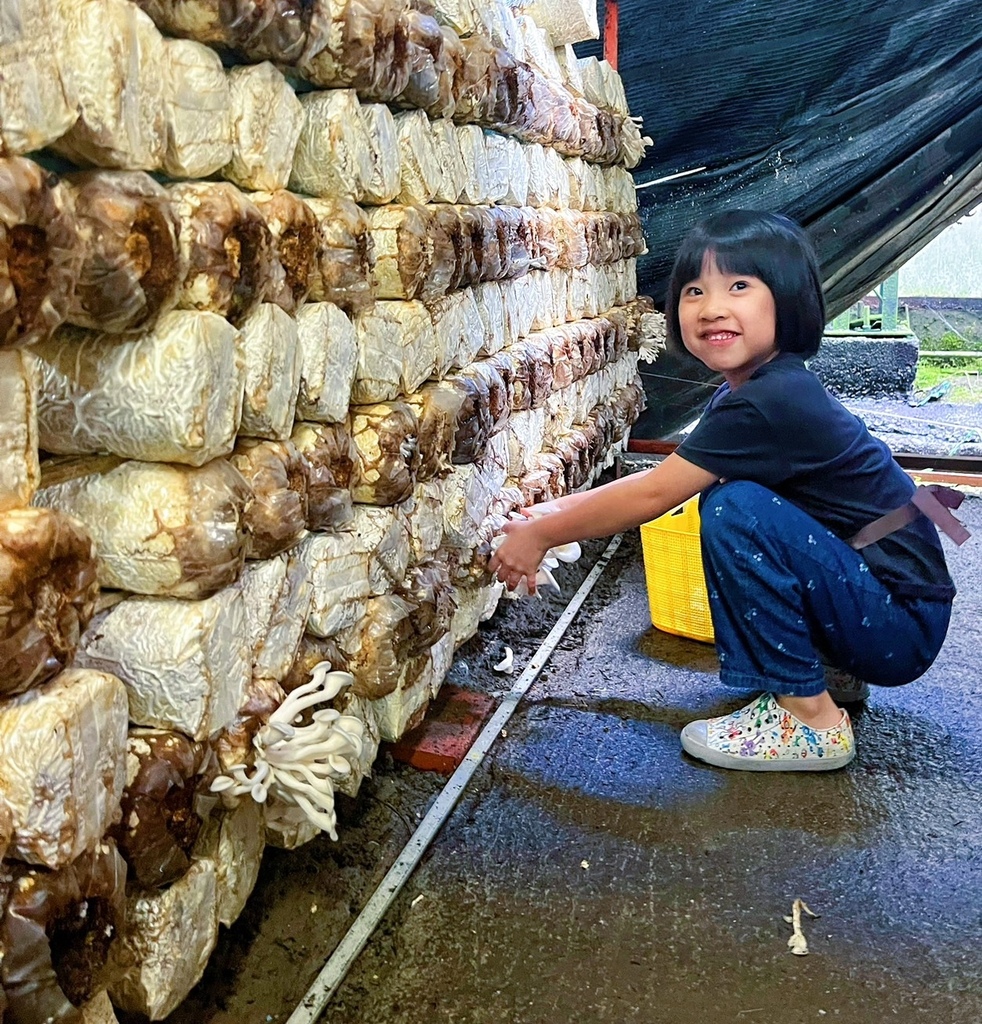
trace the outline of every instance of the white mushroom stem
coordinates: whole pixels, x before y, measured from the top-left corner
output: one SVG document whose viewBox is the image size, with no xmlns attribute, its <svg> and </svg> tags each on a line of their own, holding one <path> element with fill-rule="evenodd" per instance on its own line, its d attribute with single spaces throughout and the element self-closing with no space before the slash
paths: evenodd
<svg viewBox="0 0 982 1024">
<path fill-rule="evenodd" d="M 786 922 L 792 924 L 793 934 L 788 940 L 787 944 L 792 954 L 802 956 L 809 952 L 806 938 L 801 927 L 801 916 L 803 911 L 812 918 L 818 917 L 801 898 L 796 898 L 793 903 L 791 917 L 785 917 Z"/>
</svg>

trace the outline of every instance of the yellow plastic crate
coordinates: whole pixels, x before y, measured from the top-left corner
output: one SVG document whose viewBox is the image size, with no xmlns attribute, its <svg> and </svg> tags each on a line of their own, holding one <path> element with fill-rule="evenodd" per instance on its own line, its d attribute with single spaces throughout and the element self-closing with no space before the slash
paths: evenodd
<svg viewBox="0 0 982 1024">
<path fill-rule="evenodd" d="M 693 498 L 676 509 L 640 527 L 650 612 L 653 625 L 662 631 L 706 642 L 714 642 L 714 634 L 710 614 L 700 547 L 700 520 L 697 498 Z"/>
</svg>

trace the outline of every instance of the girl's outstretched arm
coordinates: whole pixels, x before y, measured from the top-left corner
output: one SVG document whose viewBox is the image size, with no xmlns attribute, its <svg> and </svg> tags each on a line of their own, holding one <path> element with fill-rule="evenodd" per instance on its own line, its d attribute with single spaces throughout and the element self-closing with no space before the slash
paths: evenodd
<svg viewBox="0 0 982 1024">
<path fill-rule="evenodd" d="M 616 480 L 597 488 L 561 498 L 526 511 L 530 519 L 512 521 L 504 526 L 505 539 L 490 560 L 489 570 L 511 590 L 525 577 L 533 593 L 535 575 L 547 549 L 569 542 L 608 536 L 636 526 L 662 515 L 715 482 L 717 477 L 673 453 L 653 469 Z"/>
</svg>

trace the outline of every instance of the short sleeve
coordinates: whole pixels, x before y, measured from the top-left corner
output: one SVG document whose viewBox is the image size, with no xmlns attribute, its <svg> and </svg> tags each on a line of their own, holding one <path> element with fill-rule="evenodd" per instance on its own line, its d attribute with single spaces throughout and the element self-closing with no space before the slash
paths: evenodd
<svg viewBox="0 0 982 1024">
<path fill-rule="evenodd" d="M 708 410 L 688 437 L 678 446 L 677 453 L 683 459 L 724 479 L 750 480 L 774 488 L 790 477 L 793 471 L 788 455 L 789 439 L 777 437 L 778 433 L 758 408 L 736 396 L 728 396 L 726 400 Z"/>
</svg>

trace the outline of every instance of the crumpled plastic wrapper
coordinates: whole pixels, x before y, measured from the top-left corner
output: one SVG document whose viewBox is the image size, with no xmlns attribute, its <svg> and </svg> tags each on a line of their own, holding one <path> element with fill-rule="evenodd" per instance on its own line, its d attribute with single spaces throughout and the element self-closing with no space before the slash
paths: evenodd
<svg viewBox="0 0 982 1024">
<path fill-rule="evenodd" d="M 508 425 L 509 458 L 508 463 L 508 475 L 512 478 L 519 478 L 532 468 L 534 458 L 542 449 L 545 437 L 545 423 L 546 415 L 544 409 L 534 409 L 513 414 Z"/>
<path fill-rule="evenodd" d="M 539 408 L 543 406 L 552 392 L 552 366 L 550 349 L 548 339 L 542 333 L 534 333 L 509 348 L 509 354 L 516 360 L 516 373 L 513 383 L 513 409 L 517 411 L 528 408 Z"/>
<path fill-rule="evenodd" d="M 272 192 L 287 187 L 304 118 L 301 103 L 281 72 L 268 62 L 255 65 L 233 67 L 228 73 L 231 122 L 231 152 L 221 175 L 244 189 Z"/>
<path fill-rule="evenodd" d="M 245 608 L 241 593 L 234 585 L 200 601 L 137 597 L 126 599 L 93 621 L 81 641 L 77 664 L 113 673 L 125 683 L 129 697 L 129 711 L 132 724 L 180 731 L 196 740 L 204 740 L 228 726 L 234 719 L 251 676 L 251 653 L 246 632 Z"/>
<path fill-rule="evenodd" d="M 350 411 L 351 435 L 357 455 L 353 465 L 350 486 L 353 501 L 378 506 L 396 505 L 409 498 L 415 485 L 420 462 L 417 415 L 413 407 L 403 401 L 365 406 L 353 406 Z"/>
<path fill-rule="evenodd" d="M 460 439 L 461 452 L 466 455 L 468 442 L 472 442 L 475 448 L 483 447 L 490 432 L 490 420 L 486 413 L 486 405 L 482 403 L 480 386 L 475 382 L 449 378 L 443 381 L 428 383 L 407 399 L 416 412 L 418 427 L 418 446 L 420 459 L 416 477 L 417 481 L 426 481 L 443 475 L 448 471 L 457 447 L 458 430 L 466 431 Z"/>
<path fill-rule="evenodd" d="M 358 97 L 353 90 L 334 89 L 326 91 L 307 93 L 300 98 L 304 113 L 304 120 L 296 150 L 289 185 L 292 190 L 327 199 L 348 198 L 360 201 L 371 183 L 375 169 L 375 160 L 365 121 L 362 116 Z"/>
<path fill-rule="evenodd" d="M 386 696 L 398 688 L 420 652 L 413 619 L 416 609 L 415 604 L 396 594 L 385 594 L 368 600 L 366 613 L 360 621 L 340 634 L 336 640 L 344 659 L 338 667 L 354 676 L 352 691 L 357 695 L 373 701 Z"/>
<path fill-rule="evenodd" d="M 194 857 L 211 860 L 216 869 L 216 875 L 219 923 L 228 927 L 239 917 L 257 881 L 265 844 L 265 833 L 262 807 L 251 799 L 241 801 L 236 809 L 213 812 L 204 822 L 194 852 Z"/>
<path fill-rule="evenodd" d="M 288 693 L 311 681 L 312 673 L 316 666 L 326 661 L 334 668 L 342 662 L 343 656 L 334 638 L 328 639 L 317 637 L 306 631 L 302 636 L 296 657 L 290 671 L 281 683 L 283 690 Z"/>
<path fill-rule="evenodd" d="M 286 693 L 276 681 L 264 678 L 253 678 L 247 686 L 244 698 L 234 721 L 215 738 L 211 744 L 216 754 L 218 770 L 227 771 L 234 765 L 252 764 L 255 753 L 253 739 L 268 722 L 272 714 L 284 701 Z M 227 793 L 223 798 L 227 806 L 235 806 L 241 797 Z"/>
<path fill-rule="evenodd" d="M 243 407 L 238 436 L 274 440 L 286 440 L 292 431 L 300 382 L 301 362 L 297 324 L 293 318 L 274 303 L 263 303 L 251 312 L 242 322 L 240 330 L 240 346 L 245 370 Z"/>
<path fill-rule="evenodd" d="M 81 1024 L 119 1024 L 116 1015 L 107 991 L 103 990 L 95 995 L 81 1007 Z"/>
<path fill-rule="evenodd" d="M 165 70 L 169 76 L 164 101 L 164 109 L 167 133 L 163 170 L 173 178 L 197 178 L 209 176 L 219 171 L 233 157 L 230 85 L 220 58 L 212 49 L 198 42 L 168 39 L 164 41 L 166 57 Z"/>
<path fill-rule="evenodd" d="M 633 175 L 625 168 L 616 166 L 602 167 L 607 198 L 607 209 L 618 213 L 627 214 L 636 212 L 638 205 L 637 193 Z"/>
<path fill-rule="evenodd" d="M 429 118 L 422 110 L 408 110 L 395 115 L 401 164 L 401 188 L 396 200 L 405 206 L 414 203 L 424 204 L 431 201 L 442 183 L 443 171 L 439 161 L 439 153 L 432 136 Z"/>
<path fill-rule="evenodd" d="M 359 112 L 362 118 L 372 157 L 372 176 L 363 183 L 363 191 L 359 202 L 370 205 L 381 205 L 394 201 L 401 188 L 401 169 L 397 126 L 389 108 L 383 104 L 361 104 Z"/>
<path fill-rule="evenodd" d="M 331 532 L 343 529 L 352 519 L 353 513 L 350 483 L 357 455 L 347 423 L 326 424 L 298 422 L 295 426 L 291 439 L 308 464 L 308 503 L 307 526 L 310 530 Z"/>
<path fill-rule="evenodd" d="M 444 376 L 453 368 L 465 365 L 473 360 L 485 343 L 485 329 L 475 297 L 475 290 L 468 288 L 432 300 L 426 303 L 432 317 L 438 346 L 435 374 L 437 378 Z"/>
<path fill-rule="evenodd" d="M 340 198 L 329 200 L 311 198 L 305 201 L 317 218 L 319 230 L 317 257 L 311 284 L 310 298 L 315 301 L 331 301 L 351 314 L 370 306 L 375 296 L 373 272 L 375 265 L 375 253 L 373 237 L 369 231 L 364 211 L 350 199 Z"/>
<path fill-rule="evenodd" d="M 0 801 L 11 811 L 13 829 L 7 856 L 56 869 L 70 862 L 96 843 L 117 816 L 125 782 L 124 762 L 127 716 L 127 695 L 119 679 L 103 672 L 69 669 L 39 687 L 5 702 L 0 708 L 0 731 L 5 759 L 0 771 Z"/>
<path fill-rule="evenodd" d="M 66 21 L 58 43 L 60 62 L 78 102 L 79 117 L 65 135 L 51 145 L 55 151 L 82 166 L 95 166 L 134 170 L 156 170 L 163 166 L 167 144 L 165 100 L 169 79 L 165 41 L 151 20 L 130 0 L 77 0 L 60 5 Z"/>
<path fill-rule="evenodd" d="M 506 314 L 504 298 L 504 290 L 509 284 L 490 281 L 476 286 L 472 291 L 482 328 L 482 335 L 479 347 L 465 363 L 462 359 L 461 365 L 468 365 L 481 352 L 490 354 L 498 351 L 504 346 L 506 339 Z"/>
<path fill-rule="evenodd" d="M 268 60 L 291 64 L 299 63 L 318 51 L 325 44 L 329 26 L 325 4 L 295 3 L 295 0 L 143 0 L 136 0 L 162 31 L 168 34 L 188 37 L 228 49 L 251 60 Z"/>
<path fill-rule="evenodd" d="M 241 474 L 221 458 L 197 468 L 173 464 L 126 461 L 112 455 L 49 460 L 45 463 L 35 504 L 71 515 L 86 524 L 95 543 L 100 586 L 149 595 L 200 599 L 236 581 L 242 567 L 245 553 L 245 509 L 253 494 Z"/>
<path fill-rule="evenodd" d="M 450 118 L 454 112 L 453 82 L 457 55 L 449 50 L 464 52 L 454 32 L 445 32 L 435 18 L 418 10 L 408 10 L 406 17 L 411 72 L 407 86 L 397 98 L 396 103 L 407 108 L 424 110 L 431 118 Z"/>
<path fill-rule="evenodd" d="M 456 204 L 461 196 L 461 186 L 468 174 L 458 137 L 458 127 L 449 119 L 449 118 L 432 121 L 430 125 L 430 133 L 441 171 L 441 175 L 432 200 L 440 204 Z"/>
<path fill-rule="evenodd" d="M 40 447 L 55 454 L 86 454 L 107 451 L 128 458 L 199 465 L 230 451 L 241 416 L 243 388 L 243 367 L 238 349 L 236 329 L 217 314 L 175 310 L 164 315 L 150 332 L 131 338 L 85 332 L 75 328 L 62 328 L 54 337 L 34 345 L 40 373 L 38 420 Z"/>
<path fill-rule="evenodd" d="M 357 404 L 369 404 L 396 399 L 400 394 L 411 395 L 430 376 L 436 364 L 438 348 L 431 316 L 425 305 L 418 301 L 380 301 L 354 319 L 358 345 L 358 362 L 351 394 L 352 401 Z"/>
<path fill-rule="evenodd" d="M 238 325 L 262 300 L 272 281 L 274 261 L 271 236 L 260 211 L 232 184 L 225 182 L 186 182 L 171 185 L 169 189 L 181 221 L 180 238 L 181 252 L 188 268 L 179 302 L 180 308 L 216 312 Z"/>
<path fill-rule="evenodd" d="M 134 728 L 129 731 L 125 749 L 126 784 L 121 803 L 122 818 L 109 832 L 127 864 L 129 880 L 142 888 L 161 888 L 179 879 L 191 866 L 190 856 L 203 822 L 195 807 L 195 795 L 200 786 L 207 759 L 207 748 L 179 733 L 167 730 Z"/>
<path fill-rule="evenodd" d="M 357 695 L 349 688 L 334 699 L 333 706 L 343 714 L 358 718 L 363 722 L 362 753 L 356 758 L 349 758 L 352 770 L 351 774 L 334 783 L 336 791 L 353 798 L 357 796 L 362 780 L 371 774 L 371 769 L 377 755 L 380 738 L 378 716 L 373 702 Z"/>
<path fill-rule="evenodd" d="M 265 295 L 266 301 L 274 303 L 291 315 L 296 315 L 309 294 L 317 256 L 319 225 L 313 213 L 301 198 L 283 189 L 270 192 L 254 192 L 248 197 L 260 211 L 270 232 L 273 254 L 270 284 Z"/>
<path fill-rule="evenodd" d="M 479 623 L 491 617 L 505 588 L 502 584 L 474 584 L 467 586 L 456 587 L 457 610 L 454 616 L 451 631 L 454 649 L 458 648 L 477 633 Z"/>
<path fill-rule="evenodd" d="M 410 531 L 410 542 L 413 564 L 432 559 L 438 552 L 443 542 L 443 519 L 444 489 L 442 479 L 437 478 L 417 484 L 411 502 L 407 502 L 405 507 Z"/>
<path fill-rule="evenodd" d="M 63 74 L 57 44 L 63 30 L 63 23 L 57 0 L 9 0 L 4 6 L 5 15 L 3 36 L 0 42 L 0 64 L 5 70 L 0 86 L 0 157 L 19 155 L 38 150 L 66 134 L 79 115 L 73 86 L 68 74 Z"/>
<path fill-rule="evenodd" d="M 113 978 L 113 969 L 107 965 L 107 955 L 111 944 L 123 924 L 126 866 L 112 842 L 103 842 L 56 872 L 5 863 L 9 900 L 0 922 L 0 947 L 6 951 L 0 965 L 0 979 L 7 1002 L 3 1019 L 11 1024 L 31 1024 L 42 1021 L 56 1021 L 60 1024 L 85 1024 L 81 1008 Z"/>
<path fill-rule="evenodd" d="M 0 160 L 0 345 L 46 338 L 67 317 L 81 267 L 81 247 L 79 243 L 71 193 L 50 174 L 26 158 L 15 157 Z"/>
<path fill-rule="evenodd" d="M 40 474 L 38 455 L 37 409 L 38 371 L 35 359 L 28 350 L 16 348 L 6 350 L 0 349 L 0 512 L 30 504 L 39 482 Z"/>
<path fill-rule="evenodd" d="M 93 614 L 98 591 L 95 551 L 91 537 L 80 522 L 60 512 L 25 507 L 0 513 L 0 696 L 16 694 L 46 681 L 67 666 L 75 653 L 81 635 Z"/>
<path fill-rule="evenodd" d="M 252 650 L 252 680 L 279 682 L 287 675 L 296 657 L 313 596 L 309 572 L 305 562 L 294 552 L 263 561 L 249 563 L 242 575 L 240 586 L 245 604 L 247 628 Z"/>
<path fill-rule="evenodd" d="M 506 364 L 498 364 L 492 359 L 479 359 L 469 364 L 459 372 L 459 376 L 479 380 L 487 390 L 487 409 L 491 419 L 491 430 L 492 434 L 502 429 L 506 424 L 512 409 L 514 394 L 514 380 L 505 378 L 502 372 Z"/>
<path fill-rule="evenodd" d="M 390 205 L 367 211 L 367 225 L 373 241 L 375 256 L 376 295 L 380 299 L 415 299 L 423 292 L 433 268 L 433 249 L 429 234 L 430 224 L 426 209 L 418 205 Z"/>
<path fill-rule="evenodd" d="M 357 363 L 358 345 L 354 326 L 342 310 L 333 303 L 307 303 L 298 311 L 297 322 L 300 356 L 300 382 L 296 408 L 297 419 L 318 422 L 343 422 L 346 417 Z"/>
<path fill-rule="evenodd" d="M 328 638 L 353 625 L 364 615 L 366 598 L 389 592 L 404 579 L 410 555 L 409 524 L 404 511 L 399 507 L 380 507 L 356 505 L 351 526 L 345 531 L 333 534 L 309 534 L 301 544 L 297 554 L 307 563 L 314 589 L 313 605 L 306 628 L 316 636 Z"/>
<path fill-rule="evenodd" d="M 305 532 L 308 509 L 308 465 L 291 440 L 277 441 L 239 438 L 228 460 L 242 474 L 252 491 L 252 501 L 246 506 L 245 525 L 247 536 L 246 559 L 268 559 L 296 545 Z"/>
<path fill-rule="evenodd" d="M 516 146 L 521 145 L 515 140 L 511 140 L 496 132 L 484 130 L 483 138 L 488 168 L 488 190 L 484 201 L 493 205 L 502 203 L 509 190 L 509 175 L 512 170 L 510 166 L 510 143 L 514 142 Z M 527 164 L 522 159 L 522 174 L 527 173 Z M 527 183 L 525 190 L 527 200 Z"/>
<path fill-rule="evenodd" d="M 455 466 L 444 482 L 445 505 L 444 510 L 444 531 L 447 542 L 456 548 L 474 548 L 480 540 L 478 531 L 487 515 L 494 497 L 504 485 L 507 478 L 508 450 L 507 435 L 503 432 L 492 438 L 482 458 L 472 464 Z"/>
<path fill-rule="evenodd" d="M 302 64 L 301 73 L 304 78 L 316 85 L 330 88 L 349 87 L 378 102 L 391 101 L 406 89 L 412 69 L 409 48 L 408 25 L 403 14 L 403 6 L 387 0 L 346 0 L 331 7 L 331 21 L 326 45 Z"/>
<path fill-rule="evenodd" d="M 67 318 L 72 324 L 116 333 L 151 328 L 160 315 L 176 306 L 187 270 L 179 244 L 180 222 L 168 191 L 143 172 L 96 171 L 74 175 L 67 184 L 72 193 L 82 261 L 79 277 Z"/>
<path fill-rule="evenodd" d="M 181 1003 L 201 977 L 217 941 L 218 919 L 217 867 L 209 858 L 195 861 L 189 870 L 166 890 L 132 891 L 127 897 L 124 923 L 111 950 L 109 963 L 115 978 L 108 987 L 112 1002 L 121 1009 L 143 1014 L 153 1020 L 161 1020 Z"/>
<path fill-rule="evenodd" d="M 530 267 L 532 250 L 535 236 L 532 221 L 534 215 L 533 211 L 503 206 L 494 209 L 493 213 L 502 251 L 502 277 L 507 278 L 517 277 L 526 273 Z"/>
<path fill-rule="evenodd" d="M 459 201 L 463 204 L 478 205 L 488 202 L 491 192 L 491 173 L 488 161 L 488 154 L 483 131 L 478 125 L 456 125 L 455 130 L 455 137 L 464 173 L 457 181 Z"/>
</svg>

